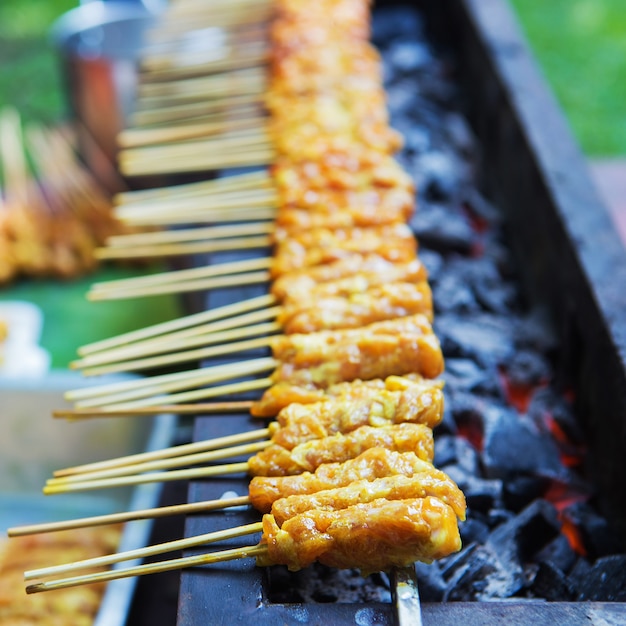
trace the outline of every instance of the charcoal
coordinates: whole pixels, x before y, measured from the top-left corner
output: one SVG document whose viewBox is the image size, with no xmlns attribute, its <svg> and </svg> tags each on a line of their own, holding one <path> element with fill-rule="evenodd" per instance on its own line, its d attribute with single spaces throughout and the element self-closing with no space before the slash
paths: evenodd
<svg viewBox="0 0 626 626">
<path fill-rule="evenodd" d="M 459 524 L 460 533 L 463 545 L 467 545 L 472 543 L 483 544 L 485 543 L 489 535 L 490 530 L 488 524 L 473 516 L 473 511 L 471 511 L 467 519 Z"/>
<path fill-rule="evenodd" d="M 476 141 L 473 133 L 468 123 L 464 117 L 454 112 L 448 112 L 443 117 L 443 123 L 446 136 L 451 144 L 456 150 L 458 154 L 471 157 L 474 154 Z"/>
<path fill-rule="evenodd" d="M 511 559 L 507 558 L 512 556 L 510 552 L 504 553 L 502 557 L 487 546 L 480 546 L 473 544 L 462 551 L 458 558 L 447 566 L 446 571 L 448 587 L 444 596 L 444 601 L 461 601 L 484 600 L 509 597 L 517 592 L 524 584 L 521 566 L 516 558 Z"/>
<path fill-rule="evenodd" d="M 577 598 L 585 588 L 591 572 L 592 567 L 588 560 L 583 557 L 579 557 L 571 569 L 568 574 L 569 582 L 572 586 L 572 587 L 576 592 Z"/>
<path fill-rule="evenodd" d="M 485 424 L 483 462 L 488 476 L 502 478 L 518 474 L 541 476 L 567 482 L 574 479 L 570 471 L 562 465 L 557 445 L 548 437 L 543 436 L 532 420 L 503 407 L 499 409 L 489 409 L 485 416 Z"/>
<path fill-rule="evenodd" d="M 481 219 L 491 225 L 499 225 L 502 220 L 502 215 L 500 211 L 483 196 L 479 190 L 472 186 L 468 186 L 464 191 L 463 203 L 474 216 Z"/>
<path fill-rule="evenodd" d="M 549 322 L 549 317 L 547 312 L 539 308 L 536 308 L 528 313 L 516 319 L 516 323 L 513 329 L 516 345 L 520 348 L 529 348 L 545 355 L 549 354 L 555 349 L 556 341 L 555 335 Z"/>
<path fill-rule="evenodd" d="M 491 314 L 474 315 L 470 320 L 454 315 L 440 316 L 435 325 L 442 345 L 446 345 L 452 356 L 471 358 L 481 364 L 492 365 L 506 361 L 514 354 L 515 348 L 510 333 L 510 327 L 508 321 L 497 318 Z"/>
<path fill-rule="evenodd" d="M 601 558 L 597 560 L 591 568 L 587 575 L 584 586 L 580 587 L 579 600 L 613 602 L 626 602 L 626 554 L 619 554 Z"/>
<path fill-rule="evenodd" d="M 509 522 L 515 518 L 515 514 L 511 511 L 501 508 L 494 508 L 487 513 L 486 520 L 491 529 L 496 528 L 505 523 Z"/>
<path fill-rule="evenodd" d="M 420 251 L 419 257 L 428 272 L 428 280 L 432 288 L 437 283 L 443 271 L 444 263 L 442 255 L 437 252 L 423 247 Z"/>
<path fill-rule="evenodd" d="M 397 40 L 387 49 L 387 56 L 396 71 L 403 73 L 409 73 L 417 71 L 426 67 L 433 61 L 432 55 L 428 47 L 424 43 L 411 40 Z"/>
<path fill-rule="evenodd" d="M 560 523 L 557 517 L 557 512 L 553 505 L 544 500 L 537 499 L 519 514 L 507 522 L 498 526 L 490 536 L 487 543 L 498 554 L 515 551 L 516 556 L 524 560 L 529 560 L 532 556 L 556 537 L 560 532 Z"/>
<path fill-rule="evenodd" d="M 538 566 L 537 571 L 530 587 L 530 591 L 534 595 L 549 601 L 573 601 L 576 597 L 576 592 L 568 578 L 557 566 L 550 562 L 541 562 Z"/>
<path fill-rule="evenodd" d="M 487 367 L 479 367 L 478 363 L 470 359 L 454 358 L 446 358 L 446 370 L 442 377 L 446 384 L 446 390 L 452 390 L 451 393 L 455 394 L 459 392 L 474 392 L 478 394 L 492 396 L 498 398 L 502 398 L 502 390 L 495 368 Z"/>
<path fill-rule="evenodd" d="M 465 174 L 459 160 L 450 153 L 441 151 L 431 151 L 420 156 L 416 164 L 420 173 L 417 183 L 418 193 L 429 202 L 447 202 L 458 197 Z"/>
<path fill-rule="evenodd" d="M 515 512 L 519 512 L 530 504 L 534 500 L 542 496 L 546 491 L 548 480 L 544 478 L 535 476 L 515 476 L 506 481 L 504 485 L 503 496 L 503 500 L 507 508 Z"/>
<path fill-rule="evenodd" d="M 478 454 L 471 444 L 462 438 L 454 436 L 447 436 L 438 436 L 435 440 L 435 464 L 439 467 L 443 467 L 454 464 L 458 465 L 460 469 L 472 476 L 477 476 L 480 471 Z"/>
<path fill-rule="evenodd" d="M 446 587 L 446 583 L 441 574 L 438 564 L 435 562 L 429 564 L 418 562 L 415 565 L 416 573 L 420 598 L 421 602 L 439 602 L 443 599 Z"/>
<path fill-rule="evenodd" d="M 470 475 L 461 467 L 457 464 L 444 467 L 449 477 L 456 482 L 460 489 L 464 492 L 466 501 L 469 508 L 473 510 L 486 513 L 495 506 L 498 506 L 501 501 L 502 489 L 502 481 L 498 480 L 489 480 Z"/>
<path fill-rule="evenodd" d="M 606 519 L 595 512 L 589 504 L 580 502 L 566 508 L 564 514 L 578 529 L 589 558 L 594 559 L 616 553 L 624 550 L 624 543 L 619 536 L 611 527 Z"/>
<path fill-rule="evenodd" d="M 438 315 L 444 313 L 463 313 L 478 312 L 480 308 L 478 303 L 472 291 L 464 282 L 460 276 L 451 275 L 446 273 L 440 279 L 432 288 L 435 313 Z"/>
<path fill-rule="evenodd" d="M 571 445 L 584 445 L 585 439 L 585 434 L 574 414 L 571 404 L 564 398 L 562 394 L 557 393 L 553 388 L 547 387 L 539 389 L 534 393 L 527 413 L 539 426 L 547 430 L 550 428 L 546 418 L 551 418 L 563 433 Z"/>
<path fill-rule="evenodd" d="M 552 564 L 563 572 L 567 573 L 574 565 L 578 556 L 571 546 L 567 538 L 563 534 L 559 534 L 556 538 L 534 555 L 534 559 L 540 563 L 547 562 Z"/>
<path fill-rule="evenodd" d="M 534 386 L 546 381 L 551 376 L 551 368 L 549 363 L 542 355 L 535 351 L 525 350 L 518 350 L 506 364 L 505 369 L 507 375 L 513 385 L 520 386 Z"/>
<path fill-rule="evenodd" d="M 457 252 L 465 254 L 469 254 L 473 247 L 475 236 L 474 232 L 466 217 L 461 212 L 454 212 L 439 204 L 429 204 L 428 208 L 421 202 L 422 209 L 413 216 L 409 224 L 421 244 L 443 253 Z"/>
<path fill-rule="evenodd" d="M 514 309 L 517 296 L 517 290 L 512 286 L 505 284 L 500 284 L 496 286 L 481 281 L 472 286 L 477 301 L 486 312 L 505 315 Z"/>
<path fill-rule="evenodd" d="M 416 39 L 423 39 L 423 21 L 421 15 L 416 11 L 412 10 L 406 7 L 392 7 L 376 8 L 372 22 L 372 40 L 377 47 L 383 49 L 398 37 L 403 37 L 407 36 Z"/>
</svg>

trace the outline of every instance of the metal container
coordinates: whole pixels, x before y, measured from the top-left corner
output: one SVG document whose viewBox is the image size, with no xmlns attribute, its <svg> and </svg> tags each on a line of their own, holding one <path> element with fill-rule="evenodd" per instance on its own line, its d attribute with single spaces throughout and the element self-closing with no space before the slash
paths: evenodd
<svg viewBox="0 0 626 626">
<path fill-rule="evenodd" d="M 114 189 L 117 176 L 112 175 L 117 153 L 116 136 L 123 127 L 134 101 L 137 73 L 137 56 L 142 44 L 145 32 L 162 3 L 157 0 L 149 3 L 134 1 L 103 1 L 95 0 L 80 5 L 61 16 L 51 28 L 51 37 L 60 57 L 70 113 L 78 128 L 80 148 L 86 163 L 103 184 Z"/>
</svg>

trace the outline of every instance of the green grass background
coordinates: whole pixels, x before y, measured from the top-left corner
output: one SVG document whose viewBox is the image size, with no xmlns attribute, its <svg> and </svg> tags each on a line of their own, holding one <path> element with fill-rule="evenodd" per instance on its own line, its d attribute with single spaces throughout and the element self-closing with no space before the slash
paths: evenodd
<svg viewBox="0 0 626 626">
<path fill-rule="evenodd" d="M 626 0 L 510 0 L 523 28 L 584 152 L 591 157 L 626 156 Z M 138 274 L 136 270 L 108 268 L 94 276 L 69 283 L 50 281 L 25 281 L 0 290 L 0 299 L 22 299 L 41 305 L 46 321 L 42 343 L 53 354 L 53 367 L 62 368 L 75 357 L 77 347 L 86 343 L 177 316 L 180 312 L 177 300 L 172 297 L 103 303 L 88 303 L 84 296 L 91 282 Z M 58 63 L 48 37 L 49 27 L 59 15 L 78 5 L 77 0 L 0 0 L 0 107 L 9 104 L 18 107 L 25 121 L 55 123 L 66 114 Z"/>
</svg>

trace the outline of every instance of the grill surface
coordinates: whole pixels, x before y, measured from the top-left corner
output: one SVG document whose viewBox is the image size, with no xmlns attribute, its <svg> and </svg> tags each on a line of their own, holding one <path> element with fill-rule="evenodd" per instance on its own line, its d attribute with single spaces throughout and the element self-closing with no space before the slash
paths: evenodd
<svg viewBox="0 0 626 626">
<path fill-rule="evenodd" d="M 554 102 L 541 79 L 509 9 L 503 0 L 448 0 L 437 2 L 419 2 L 435 33 L 443 38 L 456 57 L 471 120 L 484 157 L 484 191 L 506 215 L 528 295 L 550 308 L 563 348 L 563 369 L 577 386 L 578 415 L 586 416 L 584 426 L 588 434 L 590 470 L 599 489 L 604 510 L 620 525 L 626 528 L 626 496 L 622 458 L 626 445 L 626 325 L 619 315 L 626 310 L 626 255 L 587 175 L 585 164 Z M 267 573 L 249 560 L 183 572 L 181 579 L 178 626 L 205 624 L 323 624 L 394 624 L 392 605 L 384 603 L 350 604 L 275 604 L 267 599 Z M 423 604 L 424 624 L 502 624 L 595 623 L 601 618 L 608 624 L 625 623 L 626 605 L 618 603 L 557 603 L 508 601 L 504 602 Z M 255 425 L 247 416 L 197 417 L 194 430 L 194 441 L 253 429 Z M 188 518 L 186 536 L 257 521 L 258 514 L 243 510 Z M 248 477 L 241 476 L 190 484 L 188 501 L 219 498 L 227 490 L 241 495 L 247 493 Z M 209 302 L 189 301 L 191 309 L 211 308 L 261 294 L 263 288 L 211 292 Z M 211 262 L 232 261 L 231 255 L 214 255 Z M 248 538 L 242 542 L 250 546 L 256 538 Z M 223 547 L 236 547 L 236 540 Z"/>
</svg>

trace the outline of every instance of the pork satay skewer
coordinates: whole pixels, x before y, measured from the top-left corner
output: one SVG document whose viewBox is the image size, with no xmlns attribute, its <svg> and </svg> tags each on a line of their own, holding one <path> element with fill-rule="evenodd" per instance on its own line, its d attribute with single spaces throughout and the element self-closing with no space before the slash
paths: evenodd
<svg viewBox="0 0 626 626">
<path fill-rule="evenodd" d="M 389 500 L 402 500 L 418 498 L 435 497 L 451 507 L 457 517 L 461 520 L 465 519 L 466 505 L 463 493 L 445 474 L 425 471 L 408 476 L 397 475 L 371 480 L 356 481 L 347 486 L 325 490 L 309 494 L 288 496 L 277 500 L 273 503 L 270 513 L 277 525 L 281 527 L 289 520 L 312 510 L 323 511 L 336 511 L 382 499 Z M 261 532 L 261 523 L 248 525 L 168 542 L 134 550 L 84 560 L 68 564 L 38 569 L 25 573 L 25 579 L 30 580 L 62 574 L 72 571 L 109 565 L 127 560 L 146 557 L 196 546 L 208 544 L 228 538 Z"/>
<path fill-rule="evenodd" d="M 106 365 L 86 367 L 84 374 L 96 375 L 120 371 L 133 371 L 220 356 L 262 348 L 270 348 L 275 359 L 281 363 L 277 372 L 284 370 L 286 376 L 302 368 L 303 363 L 322 369 L 311 375 L 324 378 L 324 369 L 332 376 L 339 376 L 333 383 L 341 380 L 382 378 L 393 373 L 401 375 L 416 372 L 429 378 L 436 378 L 443 370 L 443 358 L 427 316 L 420 314 L 377 322 L 358 328 L 319 331 L 314 333 L 266 336 L 169 354 L 132 360 Z M 324 350 L 329 351 L 328 357 L 336 358 L 336 364 L 323 367 Z M 399 371 L 389 371 L 390 362 Z M 353 355 L 347 359 L 348 351 Z M 318 350 L 317 341 L 322 350 Z M 340 372 L 343 367 L 346 371 Z"/>
<path fill-rule="evenodd" d="M 44 494 L 55 494 L 150 483 L 201 478 L 244 472 L 254 475 L 280 475 L 299 474 L 305 471 L 313 471 L 320 465 L 333 462 L 342 462 L 356 457 L 366 450 L 375 447 L 384 447 L 390 450 L 400 452 L 414 452 L 421 460 L 432 461 L 433 453 L 432 430 L 423 424 L 404 423 L 390 426 L 374 427 L 364 426 L 345 435 L 338 434 L 305 442 L 296 446 L 291 450 L 275 444 L 270 445 L 244 462 L 178 470 L 149 472 L 144 474 L 71 482 L 56 483 L 44 486 Z"/>
<path fill-rule="evenodd" d="M 280 528 L 270 513 L 263 517 L 263 538 L 257 546 L 227 550 L 223 552 L 175 559 L 161 563 L 33 584 L 27 587 L 27 594 L 125 577 L 254 556 L 260 566 L 283 564 L 294 572 L 317 561 L 332 567 L 361 569 L 363 575 L 396 567 L 402 567 L 420 560 L 429 562 L 460 550 L 461 544 L 456 516 L 450 507 L 436 498 L 427 497 L 407 500 L 389 500 L 381 499 L 335 511 L 308 511 L 288 520 Z M 324 547 L 315 551 L 313 545 L 320 542 Z"/>
<path fill-rule="evenodd" d="M 279 445 L 289 450 L 306 441 L 335 434 L 346 434 L 364 426 L 376 427 L 404 423 L 423 424 L 433 429 L 443 418 L 443 395 L 438 385 L 409 382 L 405 389 L 396 391 L 371 389 L 371 395 L 352 400 L 333 398 L 320 402 L 306 405 L 292 404 L 281 411 L 274 422 L 264 428 L 231 436 L 195 442 L 146 453 L 137 454 L 84 465 L 54 472 L 54 479 L 77 477 L 81 480 L 163 469 L 207 461 L 212 459 L 191 456 L 209 451 L 228 448 L 233 445 L 270 438 L 271 443 Z M 165 459 L 169 460 L 167 464 L 152 465 Z M 169 461 L 174 458 L 178 459 L 174 464 Z M 112 468 L 117 473 L 108 473 Z"/>
<path fill-rule="evenodd" d="M 360 481 L 368 481 L 374 484 L 376 480 L 397 476 L 410 477 L 418 476 L 424 495 L 433 495 L 442 499 L 452 506 L 461 518 L 463 500 L 454 484 L 445 473 L 437 469 L 431 464 L 418 458 L 413 452 L 403 453 L 393 452 L 383 448 L 370 448 L 355 458 L 342 463 L 323 464 L 316 469 L 314 473 L 306 472 L 296 475 L 280 477 L 254 477 L 250 484 L 249 495 L 194 503 L 104 515 L 65 521 L 17 527 L 9 530 L 9 535 L 32 534 L 129 521 L 137 519 L 149 519 L 171 515 L 191 514 L 235 506 L 250 505 L 262 513 L 270 512 L 277 501 L 283 499 L 289 503 L 294 502 L 290 498 L 316 494 L 349 486 Z"/>
<path fill-rule="evenodd" d="M 374 287 L 362 293 L 355 290 L 355 294 L 320 297 L 314 292 L 308 297 L 289 299 L 281 306 L 276 306 L 212 323 L 200 325 L 126 346 L 92 354 L 70 364 L 73 369 L 83 369 L 86 375 L 93 366 L 108 365 L 128 371 L 142 366 L 141 360 L 159 354 L 165 359 L 167 354 L 179 353 L 185 350 L 239 340 L 266 333 L 271 334 L 282 331 L 288 334 L 355 328 L 377 322 L 421 313 L 432 320 L 432 299 L 430 289 L 426 282 L 416 284 L 402 283 Z"/>
</svg>

